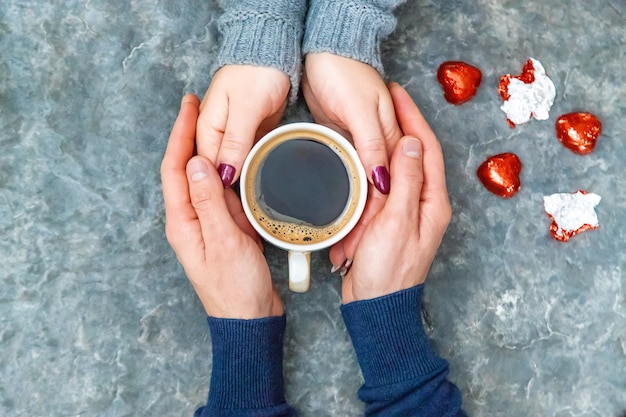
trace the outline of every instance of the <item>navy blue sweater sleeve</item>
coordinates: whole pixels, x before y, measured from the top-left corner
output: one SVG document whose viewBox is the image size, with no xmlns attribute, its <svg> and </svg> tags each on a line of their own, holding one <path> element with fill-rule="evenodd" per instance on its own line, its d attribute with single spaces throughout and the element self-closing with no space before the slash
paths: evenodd
<svg viewBox="0 0 626 417">
<path fill-rule="evenodd" d="M 366 403 L 365 416 L 426 416 L 430 417 L 447 416 L 466 416 L 461 409 L 461 395 L 457 387 L 447 380 L 448 368 L 447 362 L 436 354 L 430 346 L 421 321 L 421 304 L 423 293 L 423 284 L 415 287 L 378 298 L 350 303 L 341 307 L 342 314 L 353 343 L 365 382 L 359 391 L 359 398 Z"/>
<path fill-rule="evenodd" d="M 289 417 L 297 415 L 294 409 L 287 405 L 284 397 L 283 360 L 283 343 L 286 320 L 284 315 L 279 317 L 272 317 L 250 320 L 207 318 L 211 334 L 213 350 L 213 365 L 207 404 L 195 411 L 194 417 L 238 417 L 243 416 L 266 417 L 272 416 Z"/>
</svg>

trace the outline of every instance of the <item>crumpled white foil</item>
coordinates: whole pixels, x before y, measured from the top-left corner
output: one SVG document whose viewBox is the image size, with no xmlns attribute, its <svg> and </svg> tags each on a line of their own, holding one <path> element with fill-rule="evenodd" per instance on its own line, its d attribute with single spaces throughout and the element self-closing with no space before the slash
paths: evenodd
<svg viewBox="0 0 626 417">
<path fill-rule="evenodd" d="M 500 108 L 506 113 L 508 120 L 514 124 L 522 124 L 527 122 L 534 118 L 538 120 L 547 120 L 549 117 L 549 112 L 556 95 L 556 89 L 554 84 L 550 78 L 546 75 L 545 70 L 541 63 L 537 60 L 530 58 L 533 64 L 535 80 L 531 83 L 526 83 L 514 77 L 511 78 L 507 89 L 510 96 L 503 104 Z"/>
<path fill-rule="evenodd" d="M 575 234 L 580 231 L 599 227 L 599 223 L 595 209 L 601 199 L 599 195 L 592 193 L 586 193 L 579 191 L 575 193 L 558 193 L 548 196 L 544 196 L 544 208 L 546 212 L 553 220 L 556 225 L 556 230 L 552 231 L 556 234 L 555 238 L 562 240 L 566 240 Z"/>
</svg>

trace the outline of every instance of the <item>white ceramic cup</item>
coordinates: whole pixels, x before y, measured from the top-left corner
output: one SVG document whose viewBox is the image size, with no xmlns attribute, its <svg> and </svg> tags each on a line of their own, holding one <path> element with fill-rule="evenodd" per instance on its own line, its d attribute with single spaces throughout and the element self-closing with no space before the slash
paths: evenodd
<svg viewBox="0 0 626 417">
<path fill-rule="evenodd" d="M 341 240 L 355 227 L 363 212 L 367 197 L 368 180 L 355 148 L 346 138 L 329 128 L 313 123 L 292 123 L 281 126 L 270 132 L 258 141 L 245 160 L 240 178 L 240 195 L 245 214 L 253 227 L 263 239 L 277 247 L 288 251 L 289 275 L 289 288 L 295 292 L 307 292 L 310 284 L 310 253 L 330 247 Z M 258 176 L 264 161 L 268 154 L 280 144 L 294 139 L 306 139 L 321 143 L 333 150 L 342 162 L 348 175 L 350 189 L 347 203 L 342 212 L 333 222 L 319 227 L 293 222 L 294 235 L 277 234 L 270 215 L 264 211 L 259 203 Z M 315 238 L 308 241 L 302 238 L 302 229 L 314 234 Z M 316 233 L 316 228 L 320 230 L 324 233 Z M 280 220 L 284 227 L 285 220 Z M 287 224 L 287 229 L 293 225 Z"/>
</svg>

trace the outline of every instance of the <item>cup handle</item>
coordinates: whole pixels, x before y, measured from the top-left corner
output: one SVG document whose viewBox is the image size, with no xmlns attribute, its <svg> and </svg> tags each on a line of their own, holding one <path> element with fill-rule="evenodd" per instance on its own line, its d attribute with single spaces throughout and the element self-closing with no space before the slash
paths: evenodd
<svg viewBox="0 0 626 417">
<path fill-rule="evenodd" d="M 302 252 L 288 251 L 289 275 L 289 287 L 292 292 L 305 292 L 309 289 L 310 281 L 310 252 Z"/>
</svg>

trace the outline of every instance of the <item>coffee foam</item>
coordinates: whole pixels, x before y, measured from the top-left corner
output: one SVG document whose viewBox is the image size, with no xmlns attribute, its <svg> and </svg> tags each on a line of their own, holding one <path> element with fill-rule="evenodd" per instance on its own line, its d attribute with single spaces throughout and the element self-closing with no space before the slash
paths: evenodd
<svg viewBox="0 0 626 417">
<path fill-rule="evenodd" d="M 318 227 L 302 223 L 293 223 L 272 219 L 261 209 L 259 205 L 253 205 L 252 211 L 255 218 L 263 228 L 273 236 L 285 242 L 301 244 L 311 244 L 321 242 L 327 239 L 339 231 L 347 221 L 339 221 L 326 226 Z"/>
<path fill-rule="evenodd" d="M 257 153 L 248 168 L 246 178 L 246 194 L 250 210 L 258 224 L 268 233 L 277 239 L 289 243 L 306 245 L 323 242 L 342 230 L 351 219 L 356 209 L 360 196 L 360 180 L 356 166 L 345 149 L 324 135 L 315 132 L 304 130 L 290 131 L 276 137 L 266 143 Z M 289 221 L 286 216 L 273 214 L 263 204 L 259 204 L 260 197 L 255 178 L 260 167 L 269 153 L 280 144 L 293 139 L 313 140 L 329 147 L 338 155 L 344 163 L 350 182 L 350 193 L 347 204 L 342 213 L 335 222 L 322 226 L 315 226 L 299 221 Z"/>
</svg>

